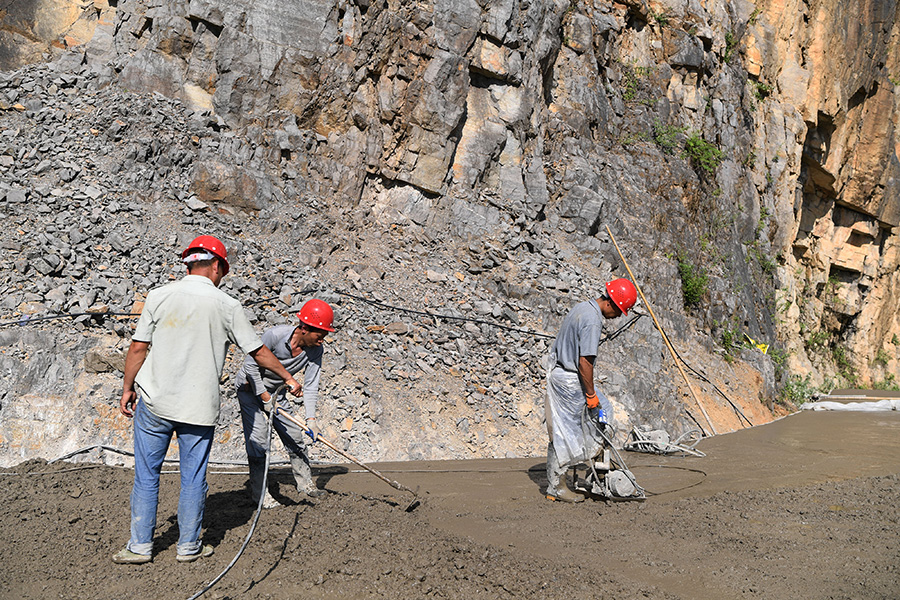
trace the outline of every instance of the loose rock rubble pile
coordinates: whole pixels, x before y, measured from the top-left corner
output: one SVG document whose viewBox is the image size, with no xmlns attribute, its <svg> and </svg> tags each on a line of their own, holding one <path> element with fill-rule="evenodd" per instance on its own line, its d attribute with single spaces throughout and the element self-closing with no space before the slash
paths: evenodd
<svg viewBox="0 0 900 600">
<path fill-rule="evenodd" d="M 7 226 L 2 233 L 3 296 L 0 305 L 5 313 L 38 314 L 79 311 L 130 311 L 135 290 L 167 281 L 172 264 L 162 249 L 178 243 L 172 235 L 161 249 L 158 237 L 178 217 L 176 205 L 166 211 L 147 192 L 153 189 L 157 198 L 177 198 L 189 183 L 186 170 L 197 151 L 190 144 L 191 130 L 176 103 L 159 97 L 140 98 L 108 88 L 96 89 L 92 75 L 56 73 L 44 65 L 5 75 L 0 85 L 0 107 L 4 108 L 2 147 L 3 180 L 0 189 Z"/>
</svg>

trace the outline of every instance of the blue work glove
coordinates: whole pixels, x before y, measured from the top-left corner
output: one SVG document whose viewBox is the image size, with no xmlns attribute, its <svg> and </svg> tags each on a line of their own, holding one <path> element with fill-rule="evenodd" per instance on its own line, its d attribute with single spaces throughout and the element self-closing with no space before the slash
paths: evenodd
<svg viewBox="0 0 900 600">
<path fill-rule="evenodd" d="M 314 442 L 316 442 L 318 437 L 320 434 L 320 430 L 316 422 L 316 418 L 308 418 L 306 421 L 307 428 L 306 432 L 312 440 Z"/>
</svg>

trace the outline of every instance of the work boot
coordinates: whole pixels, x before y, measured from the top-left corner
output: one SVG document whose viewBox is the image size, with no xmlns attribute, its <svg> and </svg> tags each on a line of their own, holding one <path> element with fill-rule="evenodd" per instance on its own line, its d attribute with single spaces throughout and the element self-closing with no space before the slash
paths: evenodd
<svg viewBox="0 0 900 600">
<path fill-rule="evenodd" d="M 326 496 L 328 492 L 317 488 L 312 479 L 311 469 L 307 460 L 296 454 L 288 452 L 293 475 L 296 483 L 298 492 L 313 500 L 317 500 Z"/>
<path fill-rule="evenodd" d="M 561 501 L 571 503 L 576 503 L 584 501 L 585 497 L 573 491 L 569 488 L 564 475 L 560 480 L 555 489 L 548 486 L 547 495 L 547 499 L 555 501 Z"/>
<path fill-rule="evenodd" d="M 249 486 L 252 501 L 258 505 L 263 486 L 263 481 L 265 474 L 265 458 L 248 458 L 249 470 Z M 266 488 L 263 503 L 263 509 L 273 509 L 282 505 L 270 495 Z"/>
</svg>

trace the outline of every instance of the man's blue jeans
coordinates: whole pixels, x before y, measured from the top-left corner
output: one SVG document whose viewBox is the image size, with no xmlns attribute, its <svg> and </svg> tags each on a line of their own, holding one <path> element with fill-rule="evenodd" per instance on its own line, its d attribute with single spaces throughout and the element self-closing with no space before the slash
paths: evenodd
<svg viewBox="0 0 900 600">
<path fill-rule="evenodd" d="M 161 468 L 173 434 L 177 434 L 181 479 L 178 513 L 179 538 L 176 552 L 180 555 L 197 554 L 201 547 L 200 536 L 208 487 L 206 479 L 206 472 L 215 426 L 203 426 L 187 424 L 160 418 L 147 409 L 144 401 L 139 401 L 135 409 L 134 420 L 135 476 L 131 499 L 131 536 L 127 549 L 138 554 L 151 554 L 156 523 Z"/>
</svg>

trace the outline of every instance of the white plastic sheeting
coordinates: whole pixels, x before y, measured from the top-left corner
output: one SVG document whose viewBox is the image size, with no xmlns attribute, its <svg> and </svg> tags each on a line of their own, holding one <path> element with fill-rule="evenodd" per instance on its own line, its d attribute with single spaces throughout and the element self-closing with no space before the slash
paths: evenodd
<svg viewBox="0 0 900 600">
<path fill-rule="evenodd" d="M 870 412 L 896 411 L 900 410 L 900 398 L 896 399 L 885 399 L 876 401 L 864 402 L 850 402 L 846 403 L 833 401 L 824 400 L 813 402 L 807 402 L 800 406 L 801 410 L 827 411 L 847 411 Z"/>
<path fill-rule="evenodd" d="M 602 447 L 603 443 L 594 426 L 582 417 L 585 406 L 585 397 L 577 374 L 557 367 L 552 369 L 548 377 L 545 412 L 547 421 L 548 432 L 552 441 L 560 466 L 564 467 L 583 463 L 593 458 Z M 608 421 L 612 421 L 612 405 L 602 393 L 597 393 L 600 403 Z"/>
</svg>

